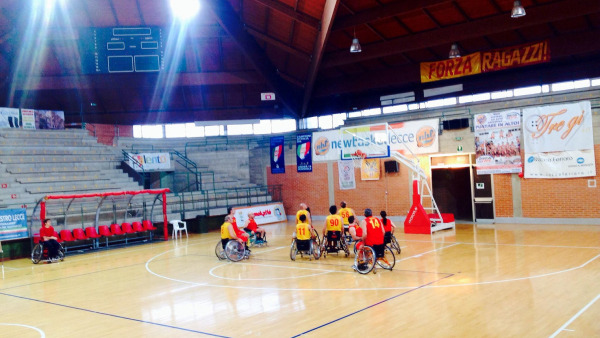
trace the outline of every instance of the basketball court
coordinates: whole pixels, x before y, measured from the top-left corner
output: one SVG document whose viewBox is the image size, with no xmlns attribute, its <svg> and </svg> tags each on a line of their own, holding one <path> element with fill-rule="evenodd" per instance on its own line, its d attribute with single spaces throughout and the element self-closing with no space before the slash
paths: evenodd
<svg viewBox="0 0 600 338">
<path fill-rule="evenodd" d="M 302 335 L 316 337 L 389 335 L 394 336 L 593 336 L 600 332 L 600 284 L 600 230 L 593 226 L 571 225 L 500 225 L 481 227 L 469 224 L 457 224 L 455 229 L 436 232 L 430 235 L 395 233 L 402 248 L 392 272 L 377 268 L 375 274 L 361 275 L 352 270 L 353 253 L 347 258 L 333 254 L 316 261 L 298 257 L 295 262 L 289 258 L 291 237 L 295 228 L 291 222 L 264 226 L 269 240 L 269 246 L 253 249 L 250 259 L 235 263 L 218 260 L 213 250 L 220 237 L 218 233 L 192 235 L 186 238 L 78 255 L 68 255 L 64 262 L 34 265 L 27 259 L 5 261 L 0 282 L 0 300 L 3 308 L 0 337 L 163 336 L 171 337 L 204 336 L 232 337 L 245 336 L 291 337 Z"/>
</svg>

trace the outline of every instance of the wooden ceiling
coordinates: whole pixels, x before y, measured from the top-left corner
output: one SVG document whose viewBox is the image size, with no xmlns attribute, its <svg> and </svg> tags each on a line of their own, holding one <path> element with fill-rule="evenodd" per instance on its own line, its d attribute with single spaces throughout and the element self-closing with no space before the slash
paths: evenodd
<svg viewBox="0 0 600 338">
<path fill-rule="evenodd" d="M 21 0 L 0 0 L 0 106 L 43 109 L 64 110 L 68 122 L 88 122 L 118 124 L 161 123 L 257 118 L 305 117 L 380 106 L 379 96 L 413 90 L 420 100 L 423 89 L 458 83 L 463 84 L 464 91 L 458 95 L 580 78 L 600 76 L 600 0 L 522 0 L 527 16 L 511 19 L 512 0 L 201 0 L 201 10 L 188 27 L 176 72 L 84 75 L 79 48 L 81 30 L 91 27 L 131 27 L 144 26 L 163 27 L 172 33 L 173 20 L 168 0 L 57 0 L 51 19 L 46 21 L 39 4 L 53 1 Z M 549 40 L 552 62 L 543 64 L 427 84 L 420 84 L 419 63 L 447 59 L 451 44 L 456 42 L 463 54 Z M 350 53 L 349 49 L 354 34 L 361 41 L 362 53 Z M 277 101 L 260 101 L 260 92 L 276 92 Z"/>
</svg>

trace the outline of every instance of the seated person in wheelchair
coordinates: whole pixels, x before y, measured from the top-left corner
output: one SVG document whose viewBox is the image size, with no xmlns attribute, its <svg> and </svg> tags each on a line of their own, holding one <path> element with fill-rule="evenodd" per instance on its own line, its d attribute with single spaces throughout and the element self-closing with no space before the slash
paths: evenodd
<svg viewBox="0 0 600 338">
<path fill-rule="evenodd" d="M 388 219 L 387 220 L 387 215 L 386 211 L 381 211 L 380 214 L 381 218 L 380 221 L 384 228 L 385 232 L 384 239 L 384 243 L 388 245 L 391 241 L 392 235 L 393 234 L 396 227 L 392 220 Z"/>
<path fill-rule="evenodd" d="M 377 218 L 373 217 L 371 209 L 366 208 L 364 212 L 365 219 L 360 222 L 360 226 L 362 230 L 365 245 L 372 247 L 376 254 L 377 260 L 381 260 L 385 261 L 384 254 L 385 246 L 384 241 L 384 237 L 385 231 L 381 223 Z M 389 264 L 387 261 L 384 263 Z"/>
<path fill-rule="evenodd" d="M 232 215 L 227 215 L 224 222 L 221 227 L 221 243 L 224 250 L 229 240 L 236 240 L 241 243 L 245 244 L 247 250 L 247 243 L 248 239 L 245 233 L 241 231 L 236 232 L 234 226 L 232 222 Z"/>
<path fill-rule="evenodd" d="M 259 227 L 254 219 L 255 217 L 253 212 L 249 212 L 248 214 L 248 218 L 245 225 L 244 230 L 256 235 L 256 240 L 261 242 L 264 238 L 265 231 L 264 229 Z"/>
<path fill-rule="evenodd" d="M 349 219 L 349 233 L 353 240 L 357 242 L 356 249 L 358 250 L 362 247 L 363 243 L 363 234 L 362 229 L 356 221 L 354 216 L 350 216 Z"/>
<path fill-rule="evenodd" d="M 42 228 L 40 230 L 40 237 L 43 241 L 42 245 L 48 250 L 48 257 L 51 262 L 54 262 L 59 260 L 58 253 L 60 248 L 60 244 L 58 243 L 57 239 L 54 235 L 55 230 L 51 225 L 51 219 L 44 219 Z"/>
<path fill-rule="evenodd" d="M 313 235 L 311 230 L 312 226 L 307 223 L 307 216 L 303 214 L 298 217 L 300 222 L 296 226 L 296 232 L 293 234 L 296 239 L 296 247 L 301 251 L 306 251 L 310 250 L 310 242 L 314 235 Z"/>
<path fill-rule="evenodd" d="M 331 247 L 334 246 L 334 243 L 330 243 L 331 236 L 336 236 L 335 241 L 343 240 L 342 235 L 341 237 L 343 226 L 343 220 L 341 216 L 337 214 L 337 205 L 332 205 L 329 209 L 330 215 L 326 217 L 325 224 L 323 230 L 323 234 L 324 238 L 327 238 L 327 245 Z"/>
</svg>

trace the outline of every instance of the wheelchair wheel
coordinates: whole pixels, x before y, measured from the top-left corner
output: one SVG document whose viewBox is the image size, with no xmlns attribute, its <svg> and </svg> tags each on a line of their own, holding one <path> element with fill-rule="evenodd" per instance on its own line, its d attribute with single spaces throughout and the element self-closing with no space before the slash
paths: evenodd
<svg viewBox="0 0 600 338">
<path fill-rule="evenodd" d="M 321 242 L 319 246 L 320 254 L 321 257 L 326 258 L 327 254 L 327 246 L 326 248 L 327 243 L 327 239 L 325 237 L 322 242 Z"/>
<path fill-rule="evenodd" d="M 225 256 L 231 261 L 236 262 L 242 260 L 246 255 L 246 250 L 244 246 L 244 244 L 240 243 L 236 240 L 230 240 L 227 244 L 225 250 Z"/>
<path fill-rule="evenodd" d="M 395 236 L 392 234 L 391 242 L 390 244 L 392 249 L 394 250 L 399 254 L 401 253 L 401 249 L 399 244 Z"/>
<path fill-rule="evenodd" d="M 387 270 L 392 270 L 395 265 L 395 256 L 392 250 L 389 246 L 386 245 L 384 249 L 384 257 L 385 261 L 379 260 L 377 260 L 377 264 L 381 267 Z"/>
<path fill-rule="evenodd" d="M 42 258 L 43 254 L 43 246 L 39 243 L 34 246 L 34 247 L 31 254 L 31 259 L 34 264 L 38 264 Z"/>
<path fill-rule="evenodd" d="M 296 244 L 296 240 L 294 239 L 292 242 L 290 249 L 290 257 L 292 261 L 295 261 L 296 257 L 296 256 L 298 252 Z"/>
<path fill-rule="evenodd" d="M 320 247 L 315 239 L 313 239 L 312 241 L 311 239 L 312 254 L 316 261 L 317 260 L 319 259 L 321 254 Z"/>
<path fill-rule="evenodd" d="M 58 257 L 58 258 L 60 261 L 64 261 L 65 255 L 65 250 L 63 246 L 59 244 Z"/>
<path fill-rule="evenodd" d="M 312 229 L 312 233 L 315 237 L 315 239 L 317 243 L 317 245 L 321 246 L 321 240 L 317 230 L 313 228 Z"/>
<path fill-rule="evenodd" d="M 374 251 L 370 246 L 363 245 L 357 253 L 355 257 L 354 269 L 358 272 L 362 274 L 367 274 L 372 271 L 375 265 L 376 256 Z"/>
<path fill-rule="evenodd" d="M 222 243 L 220 239 L 217 243 L 217 244 L 215 247 L 215 254 L 219 260 L 224 260 L 228 258 L 225 256 L 225 252 L 222 247 Z"/>
<path fill-rule="evenodd" d="M 342 236 L 341 245 L 341 246 L 345 254 L 345 257 L 348 257 L 350 252 L 347 244 L 344 238 Z"/>
</svg>

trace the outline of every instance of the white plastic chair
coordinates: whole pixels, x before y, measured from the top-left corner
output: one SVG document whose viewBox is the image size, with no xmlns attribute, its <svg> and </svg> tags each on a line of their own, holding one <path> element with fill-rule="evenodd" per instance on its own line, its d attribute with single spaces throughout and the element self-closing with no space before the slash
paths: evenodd
<svg viewBox="0 0 600 338">
<path fill-rule="evenodd" d="M 187 224 L 185 221 L 177 220 L 171 220 L 170 223 L 172 224 L 173 228 L 172 235 L 173 239 L 177 239 L 178 234 L 180 238 L 182 236 L 181 232 L 184 231 L 186 232 L 186 238 L 188 238 L 188 235 Z"/>
</svg>

